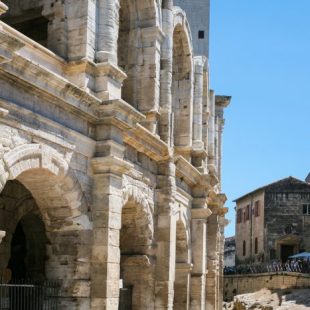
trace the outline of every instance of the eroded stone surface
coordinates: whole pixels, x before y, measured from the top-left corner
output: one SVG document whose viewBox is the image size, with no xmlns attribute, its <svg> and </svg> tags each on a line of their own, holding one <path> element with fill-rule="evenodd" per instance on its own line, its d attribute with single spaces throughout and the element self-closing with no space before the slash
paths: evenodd
<svg viewBox="0 0 310 310">
<path fill-rule="evenodd" d="M 209 88 L 209 74 L 207 68 L 207 55 L 195 55 L 190 28 L 185 12 L 174 6 L 171 1 L 83 0 L 74 1 L 30 0 L 19 2 L 7 0 L 9 11 L 4 15 L 0 27 L 0 227 L 7 234 L 0 246 L 0 274 L 8 267 L 18 276 L 61 281 L 59 309 L 118 309 L 124 289 L 129 291 L 133 309 L 221 309 L 223 278 L 222 277 L 225 216 L 225 195 L 221 194 L 221 139 L 224 122 L 223 111 L 231 98 L 216 96 Z M 11 261 L 19 257 L 24 261 L 22 273 L 18 274 Z M 6 9 L 0 1 L 1 14 Z"/>
</svg>

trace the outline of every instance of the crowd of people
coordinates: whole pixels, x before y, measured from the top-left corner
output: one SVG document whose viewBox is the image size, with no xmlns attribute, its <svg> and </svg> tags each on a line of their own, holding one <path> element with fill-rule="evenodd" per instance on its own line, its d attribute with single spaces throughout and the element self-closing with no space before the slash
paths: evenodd
<svg viewBox="0 0 310 310">
<path fill-rule="evenodd" d="M 244 274 L 259 273 L 282 272 L 291 272 L 306 273 L 310 273 L 310 261 L 308 258 L 307 260 L 301 259 L 295 260 L 289 260 L 284 263 L 276 260 L 270 263 L 263 263 L 255 264 L 241 265 L 234 267 L 224 267 L 224 275 L 235 274 Z"/>
</svg>

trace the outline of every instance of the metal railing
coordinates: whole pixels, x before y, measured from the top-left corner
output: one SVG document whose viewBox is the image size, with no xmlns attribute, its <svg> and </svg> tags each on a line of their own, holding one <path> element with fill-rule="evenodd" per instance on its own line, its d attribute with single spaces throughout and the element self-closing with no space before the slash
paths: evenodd
<svg viewBox="0 0 310 310">
<path fill-rule="evenodd" d="M 0 310 L 58 310 L 59 290 L 60 286 L 58 282 L 52 281 L 32 281 L 20 280 L 10 281 L 10 283 L 6 283 L 0 279 Z"/>
<path fill-rule="evenodd" d="M 224 275 L 237 274 L 254 274 L 259 273 L 290 272 L 294 272 L 299 273 L 310 274 L 310 262 L 291 261 L 284 263 L 277 262 L 269 263 L 264 263 L 256 264 L 242 265 L 235 267 L 224 267 Z"/>
</svg>

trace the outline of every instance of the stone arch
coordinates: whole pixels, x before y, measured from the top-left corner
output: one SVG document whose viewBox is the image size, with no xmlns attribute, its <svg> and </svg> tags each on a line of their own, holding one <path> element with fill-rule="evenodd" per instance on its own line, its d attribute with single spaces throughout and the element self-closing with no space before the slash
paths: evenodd
<svg viewBox="0 0 310 310">
<path fill-rule="evenodd" d="M 159 81 L 159 66 L 156 62 L 158 51 L 155 43 L 158 38 L 158 31 L 160 24 L 160 19 L 158 15 L 158 8 L 155 0 L 120 0 L 119 23 L 118 48 L 117 52 L 118 56 L 118 65 L 124 70 L 127 75 L 127 79 L 123 82 L 122 91 L 122 98 L 127 102 L 140 111 L 146 113 L 155 109 L 158 103 Z"/>
<path fill-rule="evenodd" d="M 148 253 L 153 242 L 154 234 L 154 221 L 153 217 L 154 207 L 148 196 L 141 189 L 136 186 L 131 184 L 127 184 L 123 190 L 123 198 L 122 221 L 122 229 L 124 224 L 128 230 L 129 229 L 130 234 L 123 237 L 127 240 L 128 238 L 131 242 L 130 243 L 136 248 L 126 252 L 141 254 L 148 254 Z M 121 246 L 127 242 L 122 239 L 122 234 L 120 242 Z M 131 235 L 137 233 L 138 233 L 141 232 L 136 236 Z"/>
<path fill-rule="evenodd" d="M 132 309 L 146 309 L 151 308 L 154 303 L 154 263 L 151 254 L 153 243 L 154 234 L 153 213 L 153 207 L 146 194 L 136 186 L 131 184 L 126 186 L 123 193 L 122 226 L 120 233 L 120 249 L 121 255 L 120 276 L 123 282 L 124 288 L 130 288 L 132 292 Z"/>
<path fill-rule="evenodd" d="M 86 200 L 83 194 L 79 183 L 73 172 L 70 168 L 66 160 L 57 152 L 49 146 L 38 144 L 26 144 L 17 147 L 10 151 L 4 154 L 3 159 L 4 166 L 2 168 L 5 177 L 0 185 L 0 191 L 2 190 L 7 180 L 18 180 L 30 191 L 39 206 L 47 226 L 51 221 L 59 223 L 58 227 L 63 224 L 67 226 L 66 229 L 75 228 L 90 228 L 90 223 L 86 215 L 82 215 L 86 207 Z"/>
<path fill-rule="evenodd" d="M 25 188 L 38 207 L 36 215 L 41 217 L 45 227 L 46 236 L 49 241 L 46 246 L 47 258 L 45 264 L 45 275 L 47 279 L 60 280 L 61 286 L 60 294 L 62 306 L 67 309 L 78 307 L 81 303 L 85 303 L 79 292 L 75 287 L 83 286 L 87 287 L 86 280 L 89 274 L 85 273 L 90 263 L 91 235 L 91 222 L 86 214 L 87 204 L 80 185 L 74 173 L 70 168 L 68 162 L 62 154 L 49 146 L 38 144 L 23 144 L 6 152 L 0 162 L 0 168 L 2 179 L 0 193 L 9 182 L 18 182 Z M 27 199 L 22 197 L 17 202 L 18 210 L 16 219 L 23 219 L 30 211 L 26 203 Z M 34 233 L 28 230 L 29 235 Z M 5 239 L 1 246 L 5 243 Z"/>
<path fill-rule="evenodd" d="M 174 145 L 179 148 L 185 157 L 188 158 L 184 153 L 186 148 L 190 148 L 192 141 L 192 129 L 193 107 L 193 59 L 191 35 L 188 22 L 185 14 L 180 8 L 174 8 L 174 19 L 173 42 L 172 86 L 171 90 L 172 96 L 173 129 L 174 127 L 173 137 Z"/>
</svg>

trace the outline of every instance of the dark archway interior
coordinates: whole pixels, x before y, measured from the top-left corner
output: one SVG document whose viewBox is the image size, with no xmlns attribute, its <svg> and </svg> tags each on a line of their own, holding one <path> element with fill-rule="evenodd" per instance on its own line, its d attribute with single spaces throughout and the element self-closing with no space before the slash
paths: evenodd
<svg viewBox="0 0 310 310">
<path fill-rule="evenodd" d="M 27 274 L 25 261 L 27 253 L 26 237 L 23 229 L 21 223 L 19 223 L 16 228 L 14 233 L 12 237 L 11 246 L 11 252 L 10 259 L 8 265 L 8 267 L 11 271 L 13 280 L 14 279 L 25 279 Z"/>
<path fill-rule="evenodd" d="M 0 229 L 6 231 L 6 237 L 3 241 L 0 247 L 0 252 L 3 253 L 0 263 L 0 275 L 5 272 L 11 278 L 15 280 L 27 279 L 40 280 L 45 280 L 45 264 L 47 259 L 46 248 L 48 241 L 45 230 L 45 226 L 38 208 L 34 199 L 29 191 L 19 181 L 15 180 L 7 183 L 0 195 Z"/>
</svg>

